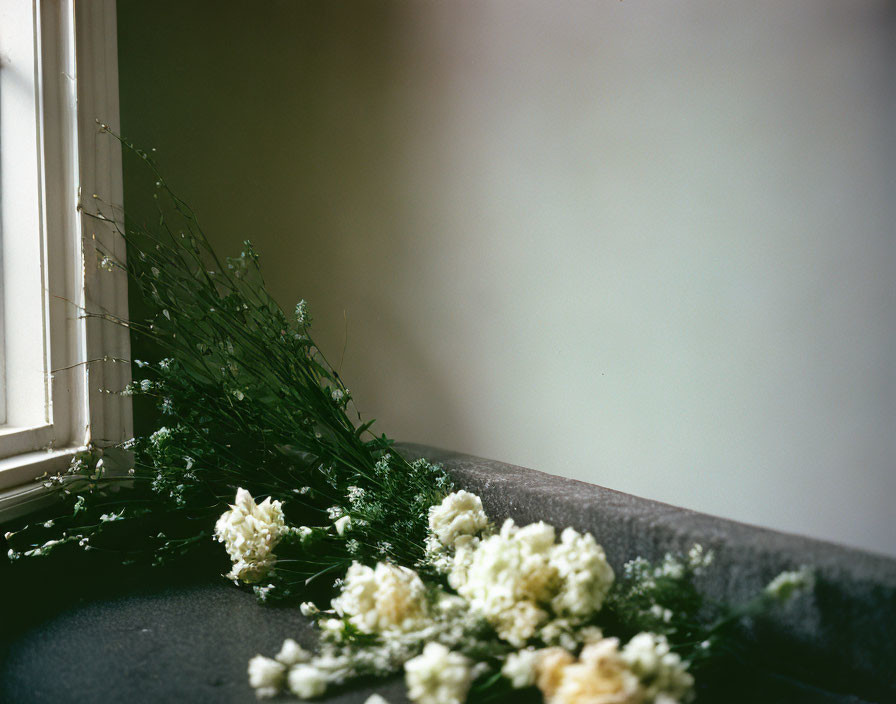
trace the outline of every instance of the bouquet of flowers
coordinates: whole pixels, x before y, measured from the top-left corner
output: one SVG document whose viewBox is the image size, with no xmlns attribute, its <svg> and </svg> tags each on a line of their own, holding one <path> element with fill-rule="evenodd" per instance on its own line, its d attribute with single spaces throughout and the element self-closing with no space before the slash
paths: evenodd
<svg viewBox="0 0 896 704">
<path fill-rule="evenodd" d="M 121 141 L 153 174 L 159 217 L 151 227 L 125 219 L 97 198 L 94 217 L 113 223 L 130 248 L 127 265 L 101 252 L 100 269 L 125 268 L 150 312 L 143 320 L 121 320 L 102 312 L 84 312 L 128 328 L 154 351 L 152 361 L 133 361 L 140 378 L 124 389 L 106 390 L 149 399 L 160 418 L 153 430 L 118 446 L 86 448 L 65 472 L 41 479 L 60 498 L 58 516 L 7 533 L 10 560 L 47 556 L 63 550 L 102 551 L 120 562 L 162 564 L 217 540 L 232 562 L 227 578 L 253 589 L 260 602 L 291 601 L 320 627 L 320 651 L 313 655 L 288 639 L 275 657 L 257 656 L 248 663 L 248 678 L 260 698 L 287 691 L 308 700 L 357 679 L 404 672 L 410 700 L 424 704 L 487 702 L 524 691 L 551 704 L 690 702 L 701 671 L 733 646 L 732 628 L 741 618 L 813 585 L 809 571 L 784 573 L 751 601 L 736 607 L 705 603 L 693 580 L 711 566 L 712 555 L 696 544 L 687 555 L 668 555 L 656 565 L 634 556 L 617 576 L 593 535 L 540 522 L 521 527 L 508 519 L 498 528 L 484 511 L 479 497 L 456 486 L 446 470 L 423 459 L 409 461 L 354 410 L 350 391 L 311 337 L 311 315 L 304 299 L 287 315 L 267 292 L 250 242 L 238 257 L 219 260 L 202 231 L 195 213 L 171 191 L 148 153 Z"/>
</svg>

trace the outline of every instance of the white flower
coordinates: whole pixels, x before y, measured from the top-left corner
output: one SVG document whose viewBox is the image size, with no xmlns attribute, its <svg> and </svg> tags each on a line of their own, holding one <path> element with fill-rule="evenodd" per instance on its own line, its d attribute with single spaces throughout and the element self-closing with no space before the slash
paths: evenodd
<svg viewBox="0 0 896 704">
<path fill-rule="evenodd" d="M 416 629 L 426 614 L 426 588 L 417 573 L 407 568 L 379 562 L 374 569 L 355 562 L 348 569 L 340 596 L 332 601 L 332 606 L 341 616 L 348 617 L 350 622 L 363 633 L 378 633 L 390 630 L 407 631 Z"/>
<path fill-rule="evenodd" d="M 439 505 L 433 506 L 429 509 L 429 528 L 443 546 L 453 547 L 458 537 L 478 535 L 489 527 L 489 520 L 483 509 L 479 496 L 463 490 L 448 495 Z"/>
<path fill-rule="evenodd" d="M 546 623 L 540 630 L 537 636 L 549 646 L 557 646 L 570 651 L 575 651 L 582 645 L 586 645 L 603 639 L 602 629 L 593 625 L 583 627 L 578 621 L 574 621 L 568 618 L 556 618 Z"/>
<path fill-rule="evenodd" d="M 555 529 L 550 525 L 540 521 L 519 529 L 509 518 L 497 534 L 482 539 L 460 535 L 455 541 L 455 552 L 448 583 L 470 602 L 472 608 L 486 618 L 496 629 L 500 637 L 520 648 L 554 616 L 562 617 L 555 622 L 556 637 L 544 638 L 572 648 L 577 643 L 571 631 L 599 611 L 614 580 L 614 574 L 602 549 L 590 534 L 582 534 L 570 528 L 563 531 L 560 543 L 555 543 Z"/>
<path fill-rule="evenodd" d="M 688 565 L 695 573 L 699 574 L 714 561 L 714 552 L 705 550 L 701 544 L 695 543 L 688 552 Z"/>
<path fill-rule="evenodd" d="M 469 568 L 473 561 L 473 557 L 481 542 L 480 538 L 471 536 L 460 536 L 455 540 L 453 558 L 448 550 L 442 548 L 441 551 L 431 549 L 433 539 L 439 545 L 435 536 L 430 535 L 428 539 L 427 548 L 429 562 L 440 572 L 447 575 L 448 581 L 452 588 L 457 589 L 466 582 Z"/>
<path fill-rule="evenodd" d="M 569 618 L 555 618 L 546 623 L 539 631 L 538 635 L 540 639 L 550 646 L 559 646 L 564 649 L 572 651 L 577 649 L 578 645 L 585 640 L 577 632 L 576 625 Z"/>
<path fill-rule="evenodd" d="M 306 327 L 310 324 L 311 318 L 307 302 L 303 299 L 298 302 L 295 309 L 295 316 L 299 326 Z"/>
<path fill-rule="evenodd" d="M 419 704 L 464 704 L 472 681 L 471 661 L 459 653 L 453 652 L 439 643 L 431 642 L 425 646 L 422 654 L 406 662 L 404 666 L 408 698 Z"/>
<path fill-rule="evenodd" d="M 683 578 L 685 573 L 685 566 L 680 560 L 668 552 L 664 557 L 663 561 L 658 571 L 656 572 L 656 576 L 670 578 L 674 580 L 679 580 Z"/>
<path fill-rule="evenodd" d="M 353 676 L 357 676 L 354 661 L 361 658 L 366 649 L 359 650 L 352 655 L 340 654 L 336 649 L 327 649 L 314 658 L 310 664 L 319 674 L 327 684 L 341 684 Z"/>
<path fill-rule="evenodd" d="M 768 596 L 781 601 L 787 601 L 794 595 L 799 592 L 804 590 L 808 591 L 814 589 L 814 576 L 808 568 L 804 567 L 797 571 L 785 571 L 776 576 L 766 587 L 764 591 Z"/>
<path fill-rule="evenodd" d="M 327 688 L 327 679 L 324 673 L 320 671 L 317 667 L 307 664 L 298 664 L 290 669 L 287 679 L 290 691 L 298 697 L 302 699 L 310 699 L 324 695 Z"/>
<path fill-rule="evenodd" d="M 528 687 L 533 685 L 535 681 L 536 671 L 536 665 L 540 656 L 539 652 L 531 647 L 508 655 L 502 667 L 501 671 L 502 675 L 510 681 L 513 687 L 518 689 Z"/>
<path fill-rule="evenodd" d="M 673 613 L 669 608 L 665 608 L 658 604 L 654 604 L 649 608 L 649 613 L 659 620 L 666 623 L 670 622 L 673 615 Z"/>
<path fill-rule="evenodd" d="M 537 605 L 550 600 L 552 583 L 556 580 L 556 571 L 548 562 L 549 545 L 553 542 L 553 529 L 545 523 L 534 524 L 518 530 L 511 518 L 502 525 L 500 533 L 484 539 L 468 557 L 470 566 L 462 565 L 466 574 L 460 574 L 460 569 L 452 572 L 450 583 L 470 602 L 471 608 L 491 622 L 500 636 L 517 647 L 522 647 L 548 618 L 548 613 Z"/>
<path fill-rule="evenodd" d="M 618 652 L 618 639 L 608 638 L 588 645 L 583 649 L 578 661 L 568 652 L 561 648 L 552 648 L 542 651 L 537 664 L 537 684 L 545 698 L 546 704 L 641 704 L 645 701 L 644 692 L 636 675 L 630 671 Z"/>
<path fill-rule="evenodd" d="M 253 591 L 257 598 L 260 603 L 266 603 L 270 595 L 275 589 L 275 585 L 269 584 L 265 586 L 257 585 L 253 586 Z"/>
<path fill-rule="evenodd" d="M 285 677 L 285 666 L 277 661 L 263 656 L 257 655 L 250 660 L 248 666 L 249 685 L 256 690 L 256 696 L 260 699 L 276 696 L 282 688 Z"/>
<path fill-rule="evenodd" d="M 328 635 L 331 637 L 336 638 L 345 632 L 345 624 L 340 618 L 325 618 L 317 622 L 318 627 L 324 635 Z"/>
<path fill-rule="evenodd" d="M 377 693 L 373 693 L 365 700 L 364 704 L 389 704 L 388 700 L 383 697 Z"/>
<path fill-rule="evenodd" d="M 354 504 L 366 501 L 367 493 L 363 488 L 355 486 L 349 486 L 347 489 L 347 497 L 350 503 Z"/>
<path fill-rule="evenodd" d="M 628 667 L 640 680 L 644 688 L 647 701 L 653 701 L 663 697 L 670 702 L 686 701 L 690 697 L 694 681 L 692 676 L 688 673 L 686 664 L 682 663 L 680 656 L 671 652 L 665 636 L 648 633 L 640 633 L 631 639 L 622 650 L 621 657 Z"/>
<path fill-rule="evenodd" d="M 294 639 L 286 639 L 283 643 L 280 651 L 275 657 L 276 660 L 286 666 L 291 666 L 307 662 L 311 659 L 311 654 L 300 646 Z"/>
<path fill-rule="evenodd" d="M 240 488 L 237 493 L 234 505 L 218 519 L 215 528 L 215 536 L 218 541 L 223 543 L 233 563 L 231 571 L 227 576 L 235 582 L 241 580 L 248 583 L 259 582 L 274 564 L 276 560 L 272 550 L 287 531 L 280 502 L 266 498 L 261 504 L 257 504 L 247 490 Z"/>
<path fill-rule="evenodd" d="M 538 632 L 539 627 L 549 618 L 545 610 L 535 605 L 534 601 L 526 600 L 520 600 L 505 609 L 492 619 L 493 624 L 500 637 L 516 647 L 521 647 Z"/>
<path fill-rule="evenodd" d="M 343 516 L 334 521 L 334 525 L 338 535 L 340 536 L 344 535 L 345 531 L 350 529 L 351 523 L 351 516 Z"/>
<path fill-rule="evenodd" d="M 597 642 L 603 639 L 603 634 L 601 628 L 591 625 L 593 626 L 587 626 L 578 630 L 577 634 L 581 642 L 586 645 Z"/>
<path fill-rule="evenodd" d="M 607 560 L 602 548 L 589 533 L 581 534 L 571 528 L 566 528 L 561 535 L 561 542 L 551 549 L 550 561 L 562 580 L 560 589 L 551 602 L 554 612 L 559 615 L 586 618 L 599 611 L 614 581 L 614 573 Z"/>
<path fill-rule="evenodd" d="M 312 602 L 304 602 L 300 604 L 300 611 L 304 617 L 311 617 L 316 615 L 320 613 L 319 608 Z"/>
</svg>

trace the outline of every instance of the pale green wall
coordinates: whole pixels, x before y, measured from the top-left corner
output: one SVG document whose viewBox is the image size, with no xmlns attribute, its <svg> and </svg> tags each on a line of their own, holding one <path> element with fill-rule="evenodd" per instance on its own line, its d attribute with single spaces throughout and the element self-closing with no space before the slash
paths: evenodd
<svg viewBox="0 0 896 704">
<path fill-rule="evenodd" d="M 706 511 L 896 554 L 896 316 L 896 244 L 894 240 L 894 14 L 885 0 L 797 0 L 753 3 L 700 0 L 672 3 L 453 0 L 449 2 L 188 2 L 119 0 L 122 130 L 143 146 L 156 146 L 165 170 L 225 254 L 249 237 L 257 245 L 271 290 L 285 307 L 304 296 L 313 304 L 320 344 L 337 360 L 349 329 L 343 370 L 360 408 L 389 434 L 505 460 Z M 144 195 L 126 172 L 126 203 L 138 210 Z"/>
</svg>

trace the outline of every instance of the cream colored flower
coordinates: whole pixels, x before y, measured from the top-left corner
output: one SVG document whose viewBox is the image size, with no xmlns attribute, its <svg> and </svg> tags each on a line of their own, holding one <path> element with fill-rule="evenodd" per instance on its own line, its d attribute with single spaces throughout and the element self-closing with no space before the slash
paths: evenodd
<svg viewBox="0 0 896 704">
<path fill-rule="evenodd" d="M 300 646 L 294 639 L 286 639 L 283 643 L 281 649 L 274 659 L 287 666 L 292 666 L 301 663 L 308 662 L 311 658 L 311 654 Z"/>
<path fill-rule="evenodd" d="M 508 679 L 513 687 L 519 689 L 531 686 L 535 683 L 536 673 L 536 666 L 540 657 L 540 651 L 530 647 L 508 655 L 501 669 L 502 675 Z"/>
<path fill-rule="evenodd" d="M 310 618 L 315 616 L 320 613 L 319 608 L 312 602 L 302 602 L 300 605 L 300 611 L 303 616 Z"/>
<path fill-rule="evenodd" d="M 542 691 L 548 704 L 641 704 L 644 700 L 644 693 L 637 676 L 630 671 L 618 652 L 618 640 L 613 637 L 585 646 L 581 654 L 579 661 L 556 667 L 551 679 Z M 543 680 L 540 676 L 539 684 L 540 688 Z"/>
<path fill-rule="evenodd" d="M 601 634 L 594 639 L 593 627 L 580 628 L 580 623 L 576 620 L 568 618 L 556 618 L 549 621 L 540 628 L 538 636 L 547 646 L 558 646 L 574 652 L 581 644 L 595 640 L 599 640 L 603 637 L 598 627 L 597 631 Z"/>
<path fill-rule="evenodd" d="M 533 524 L 522 529 L 517 528 L 512 520 L 507 519 L 498 534 L 485 538 L 467 557 L 469 564 L 462 564 L 464 575 L 460 575 L 460 569 L 452 573 L 450 582 L 470 603 L 472 610 L 481 614 L 495 627 L 500 637 L 521 648 L 550 617 L 540 604 L 549 602 L 557 574 L 548 559 L 550 546 L 553 541 L 553 529 L 545 523 Z"/>
<path fill-rule="evenodd" d="M 614 581 L 614 573 L 606 559 L 605 552 L 590 533 L 583 534 L 566 527 L 561 536 L 561 542 L 551 549 L 550 561 L 560 577 L 560 588 L 551 603 L 554 612 L 559 616 L 587 618 L 599 611 Z"/>
<path fill-rule="evenodd" d="M 538 651 L 539 655 L 536 661 L 536 683 L 546 700 L 550 701 L 561 684 L 565 668 L 577 660 L 565 649 L 558 647 L 553 647 Z"/>
<path fill-rule="evenodd" d="M 594 626 L 587 626 L 578 630 L 577 634 L 583 644 L 587 645 L 593 643 L 595 643 L 603 639 L 603 633 L 600 627 Z"/>
<path fill-rule="evenodd" d="M 540 626 L 548 620 L 548 615 L 545 610 L 536 606 L 534 602 L 529 600 L 521 600 L 513 603 L 493 614 L 490 620 L 500 637 L 516 647 L 521 647 L 538 632 Z"/>
<path fill-rule="evenodd" d="M 429 529 L 444 547 L 454 547 L 456 539 L 461 536 L 476 536 L 489 527 L 489 520 L 483 509 L 480 497 L 467 491 L 461 490 L 448 495 L 439 505 L 433 506 L 429 509 Z"/>
<path fill-rule="evenodd" d="M 351 623 L 363 633 L 379 633 L 391 630 L 407 631 L 415 629 L 426 615 L 426 588 L 417 573 L 407 568 L 379 562 L 375 569 L 354 562 L 346 573 L 341 595 L 332 601 L 332 606 L 340 615 L 348 617 Z"/>
<path fill-rule="evenodd" d="M 215 527 L 215 536 L 218 541 L 223 543 L 233 563 L 231 571 L 226 575 L 236 583 L 240 581 L 251 583 L 261 581 L 277 560 L 272 550 L 287 531 L 280 502 L 266 498 L 261 504 L 257 504 L 249 492 L 241 488 L 237 492 L 235 502 L 218 520 Z"/>
<path fill-rule="evenodd" d="M 473 678 L 470 660 L 461 654 L 451 651 L 440 643 L 430 642 L 425 647 L 422 654 L 406 662 L 404 666 L 408 698 L 418 704 L 464 704 Z"/>
<path fill-rule="evenodd" d="M 365 701 L 364 704 L 389 704 L 388 700 L 387 700 L 378 693 L 371 694 Z"/>
<path fill-rule="evenodd" d="M 280 691 L 284 683 L 286 667 L 278 661 L 263 656 L 257 655 L 249 661 L 248 667 L 249 685 L 255 689 L 257 698 L 268 698 L 276 696 Z"/>
<path fill-rule="evenodd" d="M 314 666 L 307 664 L 300 664 L 291 668 L 288 675 L 288 683 L 290 691 L 298 697 L 302 699 L 310 699 L 322 696 L 326 692 L 327 686 L 327 679 L 324 673 Z"/>
<path fill-rule="evenodd" d="M 558 544 L 553 526 L 539 522 L 519 528 L 508 518 L 498 534 L 480 539 L 462 535 L 455 540 L 455 554 L 447 582 L 470 602 L 472 609 L 486 618 L 496 629 L 499 636 L 515 646 L 521 647 L 545 626 L 557 635 L 545 639 L 574 648 L 574 631 L 599 611 L 614 580 L 614 574 L 601 547 L 590 534 L 582 534 L 570 528 L 565 529 Z"/>
<path fill-rule="evenodd" d="M 477 537 L 469 536 L 460 536 L 455 540 L 453 558 L 450 553 L 444 553 L 441 558 L 432 562 L 436 569 L 443 573 L 447 572 L 447 579 L 450 586 L 456 590 L 467 581 L 468 571 L 473 561 L 473 557 L 480 544 L 481 540 Z M 431 557 L 436 554 L 431 553 Z M 445 554 L 449 556 L 444 558 Z"/>
</svg>

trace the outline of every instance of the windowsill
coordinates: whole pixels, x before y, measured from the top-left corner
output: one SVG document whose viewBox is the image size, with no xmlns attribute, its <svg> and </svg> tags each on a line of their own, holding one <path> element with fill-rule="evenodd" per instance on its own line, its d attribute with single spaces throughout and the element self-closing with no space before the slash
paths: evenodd
<svg viewBox="0 0 896 704">
<path fill-rule="evenodd" d="M 39 482 L 32 479 L 46 472 L 52 474 L 67 468 L 73 456 L 84 448 L 79 446 L 55 450 L 32 452 L 0 460 L 0 524 L 15 519 L 39 509 L 53 501 L 55 496 Z"/>
<path fill-rule="evenodd" d="M 112 225 L 95 220 L 81 207 L 80 194 L 98 194 L 96 203 L 123 203 L 120 148 L 115 140 L 98 130 L 98 118 L 119 133 L 116 0 L 94 0 L 82 3 L 3 3 L 4 30 L 2 85 L 3 117 L 0 162 L 0 189 L 3 193 L 0 226 L 4 234 L 0 287 L 4 293 L 0 313 L 3 365 L 6 369 L 0 429 L 0 522 L 7 522 L 42 508 L 53 496 L 35 478 L 67 470 L 72 457 L 90 441 L 113 445 L 133 437 L 130 399 L 103 391 L 124 388 L 130 380 L 130 365 L 103 363 L 108 358 L 129 359 L 129 331 L 91 316 L 99 311 L 127 320 L 127 280 L 125 271 L 104 272 L 94 265 L 99 251 L 125 262 L 125 242 Z"/>
<path fill-rule="evenodd" d="M 53 438 L 53 425 L 45 423 L 31 426 L 14 426 L 6 425 L 0 426 L 0 442 L 3 448 L 3 453 L 6 458 L 13 459 L 27 452 L 37 451 L 42 447 L 46 447 Z M 0 478 L 0 487 L 4 486 Z"/>
<path fill-rule="evenodd" d="M 656 561 L 669 552 L 684 552 L 696 541 L 715 552 L 715 560 L 698 586 L 708 599 L 742 603 L 761 590 L 776 573 L 804 564 L 814 567 L 819 585 L 816 596 L 766 613 L 739 643 L 764 659 L 769 651 L 789 654 L 773 665 L 786 676 L 762 679 L 761 672 L 749 671 L 738 701 L 895 701 L 896 688 L 887 676 L 896 655 L 892 634 L 896 628 L 896 560 L 818 541 L 725 520 L 580 482 L 469 455 L 402 443 L 397 446 L 406 458 L 426 457 L 442 464 L 460 486 L 479 494 L 496 524 L 511 516 L 521 525 L 540 520 L 593 533 L 619 575 L 625 561 L 639 555 Z M 255 702 L 245 674 L 246 663 L 253 654 L 270 652 L 286 637 L 296 638 L 305 648 L 314 645 L 313 635 L 297 612 L 258 608 L 250 590 L 233 588 L 220 576 L 228 561 L 221 548 L 215 550 L 209 537 L 206 551 L 167 569 L 133 567 L 128 570 L 100 561 L 101 551 L 67 564 L 20 560 L 12 566 L 19 578 L 0 580 L 9 590 L 18 625 L 0 633 L 0 700 L 19 702 L 97 700 L 152 702 L 173 700 Z M 392 701 L 403 701 L 404 687 L 377 680 L 375 687 Z M 364 703 L 371 692 L 352 689 L 336 697 L 346 704 Z M 71 651 L 98 654 L 82 666 L 70 668 Z"/>
</svg>

